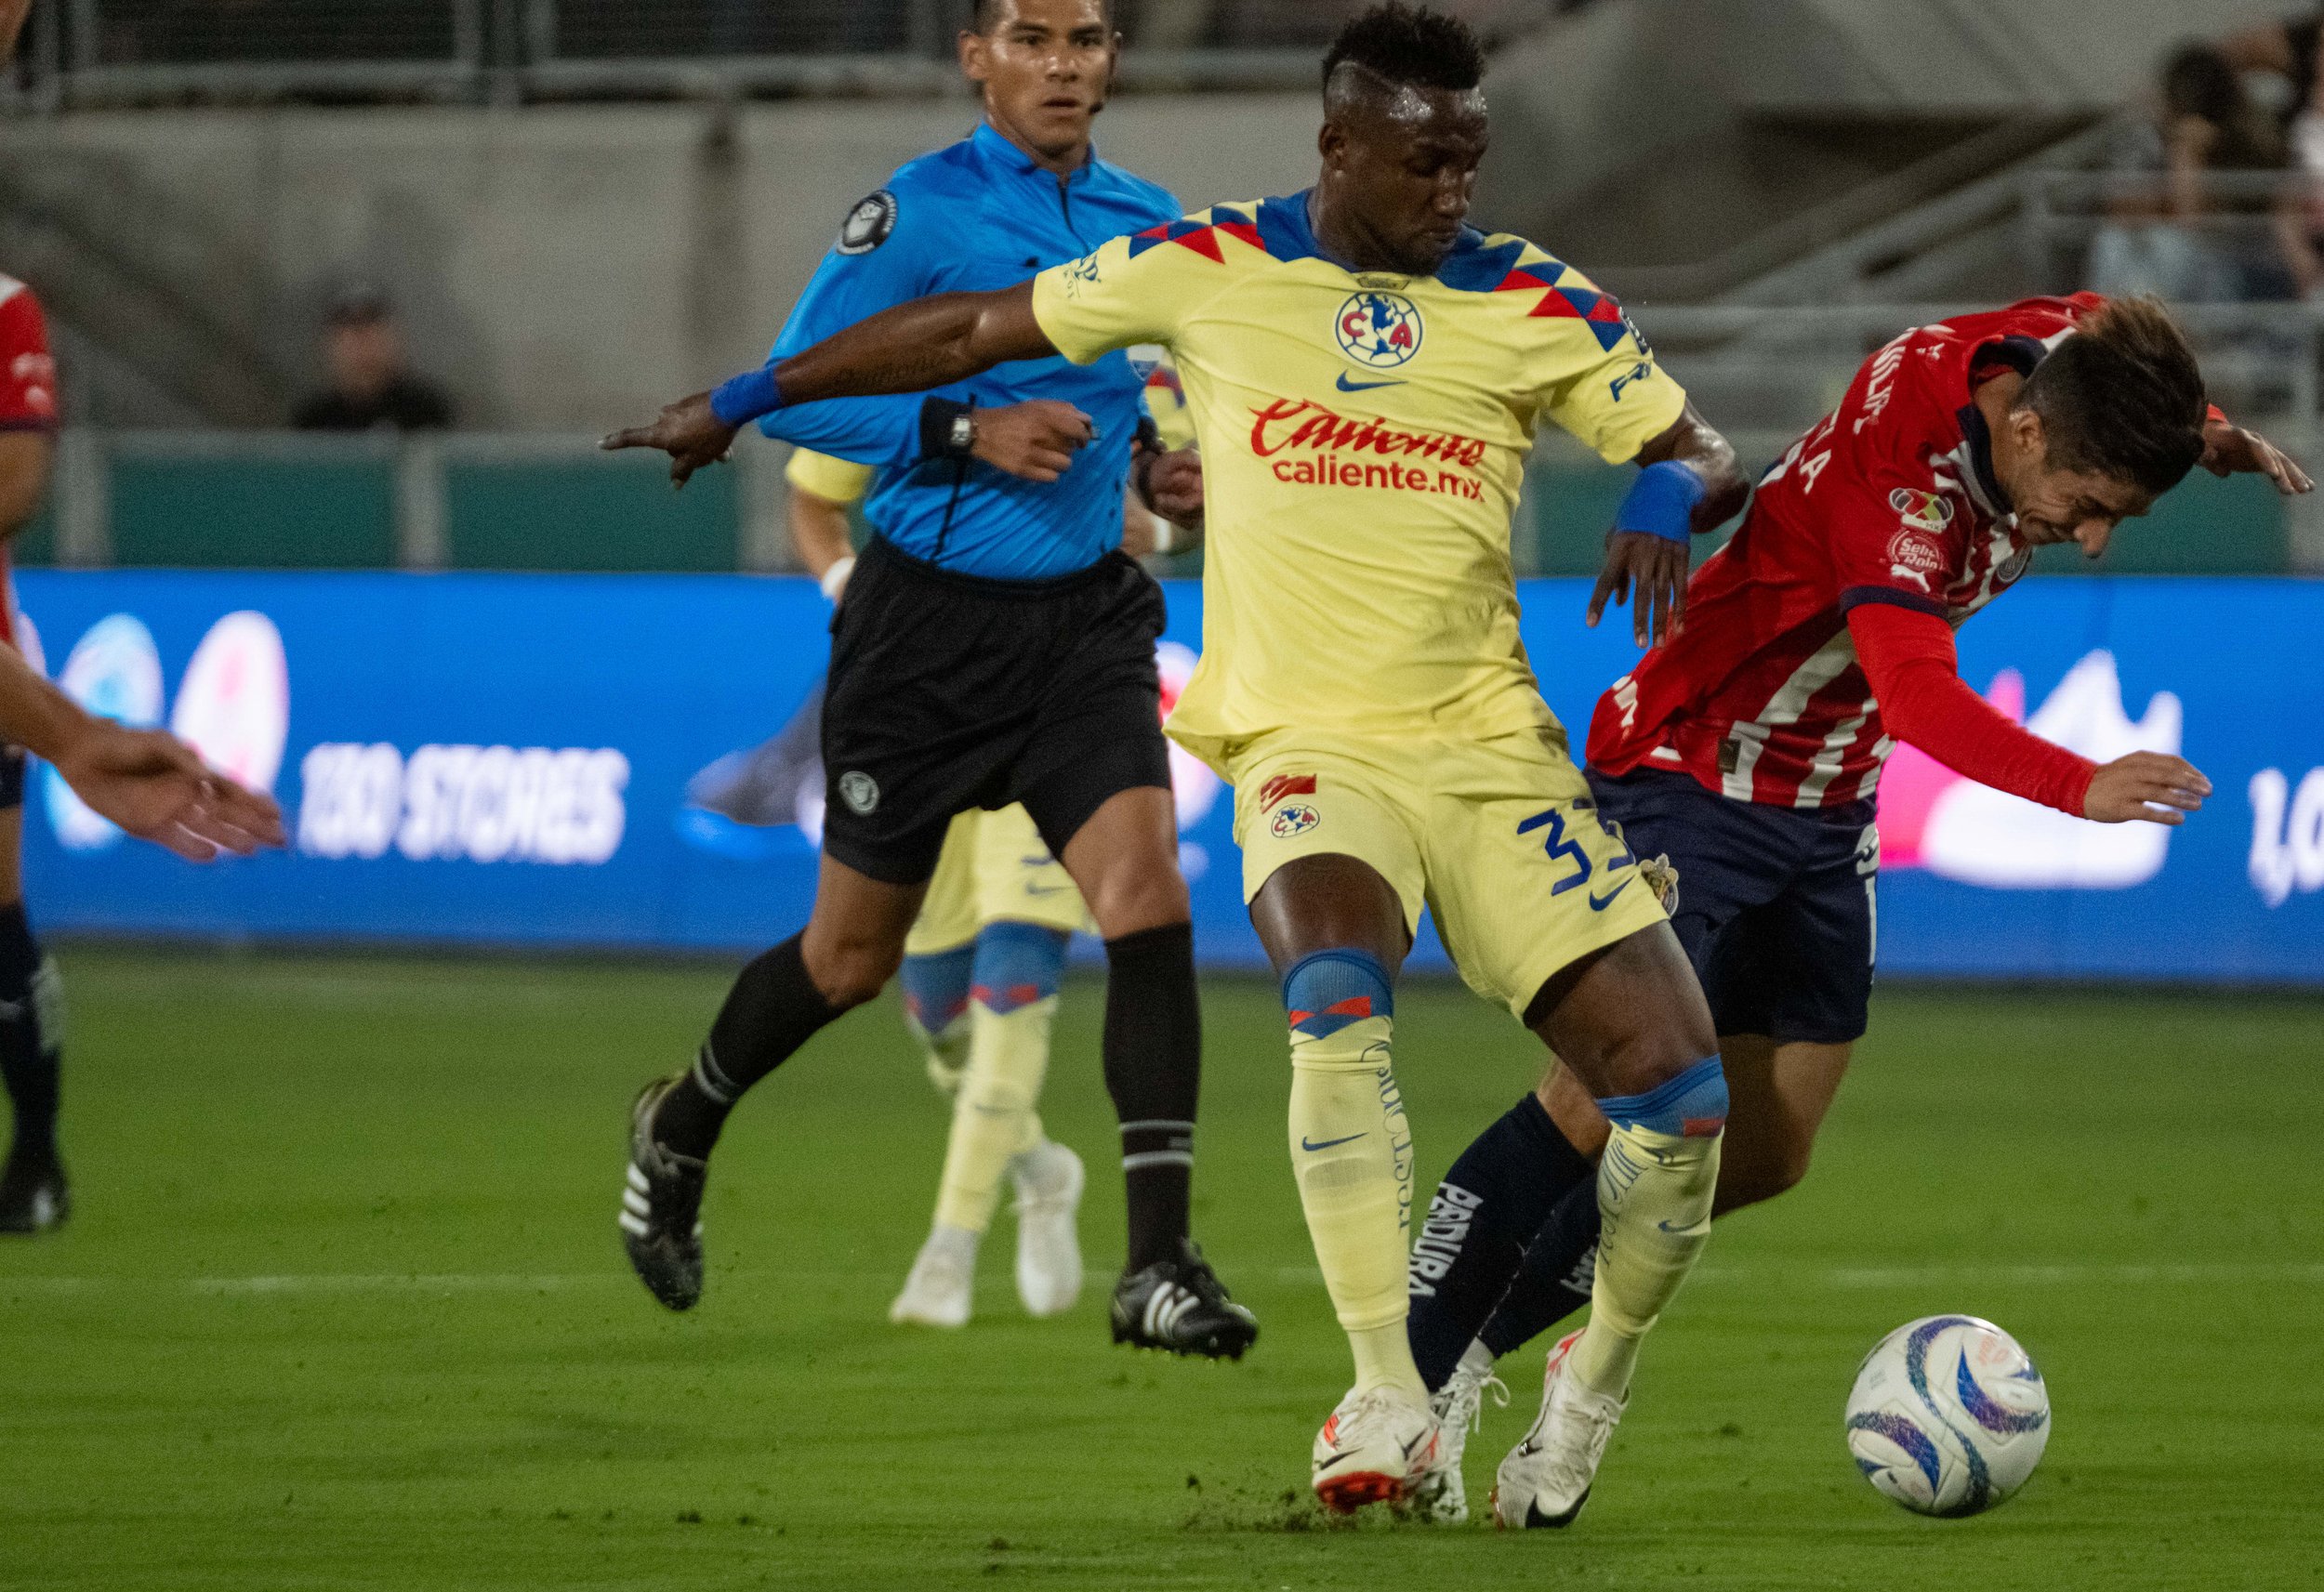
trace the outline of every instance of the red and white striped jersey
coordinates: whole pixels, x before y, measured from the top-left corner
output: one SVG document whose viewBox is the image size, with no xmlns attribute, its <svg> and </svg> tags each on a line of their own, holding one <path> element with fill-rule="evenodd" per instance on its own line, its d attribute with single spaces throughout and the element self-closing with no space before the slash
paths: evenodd
<svg viewBox="0 0 2324 1592">
<path fill-rule="evenodd" d="M 49 355 L 44 318 L 32 290 L 20 281 L 0 274 L 0 430 L 53 429 L 58 422 L 54 362 Z"/>
<path fill-rule="evenodd" d="M 55 366 L 48 350 L 45 321 L 32 289 L 17 280 L 0 274 L 0 432 L 24 430 L 53 431 L 58 425 Z M 0 540 L 0 643 L 13 644 L 16 638 L 15 606 L 9 586 L 7 542 Z"/>
<path fill-rule="evenodd" d="M 1799 441 L 1762 480 L 1742 528 L 1690 578 L 1683 632 L 1651 651 L 1601 698 L 1587 740 L 1590 764 L 1611 775 L 1648 767 L 1682 771 L 1733 798 L 1810 809 L 1871 798 L 1891 746 L 1846 624 L 1848 610 L 1867 602 L 1892 603 L 1960 624 L 2022 576 L 2031 557 L 1992 473 L 1989 434 L 1971 398 L 1975 386 L 2011 368 L 2025 374 L 2103 299 L 2085 294 L 2040 299 L 1907 331 L 1864 362 L 1837 409 Z"/>
</svg>

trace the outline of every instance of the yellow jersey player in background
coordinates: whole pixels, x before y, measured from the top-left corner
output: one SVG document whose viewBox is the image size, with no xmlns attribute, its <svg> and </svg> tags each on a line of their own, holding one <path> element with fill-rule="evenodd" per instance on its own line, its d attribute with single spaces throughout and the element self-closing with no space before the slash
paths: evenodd
<svg viewBox="0 0 2324 1592">
<path fill-rule="evenodd" d="M 1071 936 L 1090 927 L 1082 897 L 1021 804 L 994 810 L 971 809 L 954 818 L 918 916 L 907 938 L 900 978 L 907 1026 L 923 1046 L 931 1082 L 955 1106 L 931 1228 L 889 1314 L 896 1323 L 958 1328 L 971 1320 L 977 1253 L 998 1208 L 1004 1177 L 1015 1191 L 1017 1292 L 1029 1316 L 1063 1315 L 1077 1299 L 1084 1273 L 1075 1220 L 1087 1179 L 1078 1155 L 1047 1137 L 1037 1109 L 1048 1069 L 1058 989 Z M 854 566 L 847 512 L 871 486 L 875 468 L 800 449 L 786 465 L 790 537 L 800 560 L 836 606 Z M 1142 557 L 1167 536 L 1175 546 L 1193 535 L 1147 511 L 1133 494 L 1126 494 L 1124 550 Z M 1149 390 L 1164 448 L 1174 449 L 1192 440 L 1167 369 L 1158 369 Z"/>
<path fill-rule="evenodd" d="M 1006 361 L 1161 343 L 1175 359 L 1200 441 L 1209 516 L 1203 661 L 1170 718 L 1170 733 L 1235 783 L 1251 918 L 1283 979 L 1292 1052 L 1289 1149 L 1316 1256 L 1355 1361 L 1355 1381 L 1314 1443 L 1313 1485 L 1329 1506 L 1415 1501 L 1437 1519 L 1462 1517 L 1455 1434 L 1444 1431 L 1412 1361 L 1404 1325 L 1413 1140 L 1392 1068 L 1393 983 L 1424 904 L 1471 987 L 1509 1007 L 1583 1083 L 1615 1127 L 1598 1181 L 1604 1230 L 1588 1330 L 1555 1363 L 1505 1520 L 1563 1525 L 1578 1512 L 1627 1399 L 1639 1348 L 1706 1241 L 1727 1096 L 1711 1020 L 1690 966 L 1632 858 L 1603 825 L 1520 646 L 1508 527 L 1537 426 L 1556 423 L 1613 461 L 1644 466 L 1610 541 L 1613 562 L 1660 593 L 1684 567 L 1684 537 L 1738 508 L 1747 489 L 1725 442 L 1698 419 L 1612 301 L 1539 248 L 1463 224 L 1487 137 L 1479 41 L 1458 20 L 1387 3 L 1349 23 L 1326 58 L 1321 178 L 1306 194 L 1213 210 L 1120 240 L 1010 290 L 938 296 L 886 310 L 772 368 L 773 404 L 930 388 Z M 680 477 L 721 456 L 733 436 L 701 394 L 610 443 L 664 447 Z"/>
</svg>

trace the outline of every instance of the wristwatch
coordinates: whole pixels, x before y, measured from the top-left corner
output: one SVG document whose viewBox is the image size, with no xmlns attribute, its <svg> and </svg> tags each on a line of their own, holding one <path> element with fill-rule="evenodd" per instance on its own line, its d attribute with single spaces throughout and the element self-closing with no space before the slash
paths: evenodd
<svg viewBox="0 0 2324 1592">
<path fill-rule="evenodd" d="M 931 395 L 923 401 L 920 418 L 922 456 L 965 461 L 972 457 L 976 436 L 973 404 Z"/>
</svg>

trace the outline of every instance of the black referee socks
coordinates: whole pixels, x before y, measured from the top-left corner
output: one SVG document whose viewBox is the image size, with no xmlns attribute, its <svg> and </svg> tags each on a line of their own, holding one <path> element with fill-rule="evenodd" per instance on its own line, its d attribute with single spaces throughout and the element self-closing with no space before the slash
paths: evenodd
<svg viewBox="0 0 2324 1592">
<path fill-rule="evenodd" d="M 1200 1077 L 1200 1020 L 1190 924 L 1182 923 L 1135 932 L 1106 942 L 1109 971 L 1103 1043 L 1103 1074 L 1121 1125 L 1129 1231 L 1129 1271 L 1177 1256 L 1188 1231 L 1193 1139 Z"/>
<path fill-rule="evenodd" d="M 0 1073 L 14 1109 L 14 1152 L 43 1165 L 54 1153 L 54 1137 L 60 1095 L 59 1035 L 46 1025 L 53 1021 L 55 967 L 42 955 L 21 901 L 0 907 Z"/>
<path fill-rule="evenodd" d="M 669 1151 L 697 1159 L 707 1157 L 732 1108 L 745 1091 L 770 1073 L 845 1008 L 831 1006 L 814 984 L 804 965 L 800 935 L 795 935 L 750 962 L 737 978 L 691 1072 L 664 1098 L 654 1118 L 654 1137 Z"/>
</svg>

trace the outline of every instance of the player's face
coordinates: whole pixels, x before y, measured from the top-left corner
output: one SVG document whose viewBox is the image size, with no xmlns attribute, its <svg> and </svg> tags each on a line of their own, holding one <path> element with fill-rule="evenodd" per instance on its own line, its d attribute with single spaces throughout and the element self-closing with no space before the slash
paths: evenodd
<svg viewBox="0 0 2324 1592">
<path fill-rule="evenodd" d="M 1105 105 L 1120 42 L 1108 21 L 1102 0 L 1005 0 L 998 20 L 988 34 L 964 31 L 958 43 L 964 74 L 984 88 L 987 113 L 1001 131 L 1030 151 L 1041 156 L 1076 156 L 1089 139 L 1092 121 Z"/>
<path fill-rule="evenodd" d="M 2034 546 L 2077 543 L 2087 559 L 2102 556 L 2120 521 L 2146 513 L 2152 500 L 2135 485 L 2094 473 L 2049 468 L 2045 465 L 2035 470 L 2025 490 L 2013 492 L 2021 537 Z"/>
<path fill-rule="evenodd" d="M 2013 429 L 2031 421 L 2015 453 L 2014 467 L 2002 480 L 2016 513 L 2020 536 L 2032 546 L 2078 545 L 2087 559 L 2102 556 L 2120 520 L 2146 514 L 2154 500 L 2135 484 L 2100 474 L 2052 467 L 2038 417 L 2020 413 L 2013 417 Z"/>
<path fill-rule="evenodd" d="M 1465 221 L 1488 139 L 1488 124 L 1483 93 L 1397 86 L 1389 92 L 1367 96 L 1327 122 L 1320 142 L 1325 196 L 1345 235 L 1363 243 L 1367 256 L 1354 263 L 1416 276 L 1433 272 L 1450 252 Z"/>
</svg>

